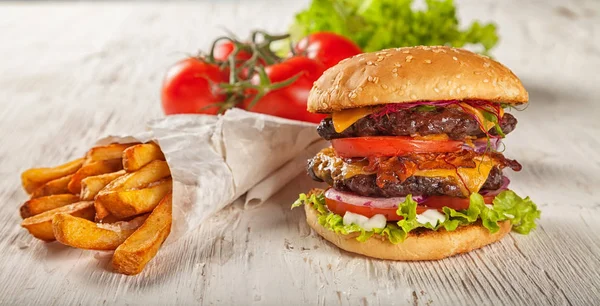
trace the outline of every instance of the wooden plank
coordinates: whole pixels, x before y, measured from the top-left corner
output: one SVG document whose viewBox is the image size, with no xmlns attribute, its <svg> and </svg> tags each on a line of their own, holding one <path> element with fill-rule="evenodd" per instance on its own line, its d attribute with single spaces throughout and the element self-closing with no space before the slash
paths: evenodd
<svg viewBox="0 0 600 306">
<path fill-rule="evenodd" d="M 494 19 L 498 24 L 503 43 L 493 54 L 522 78 L 531 95 L 531 106 L 524 112 L 517 112 L 518 129 L 506 139 L 507 156 L 518 159 L 524 166 L 523 172 L 509 174 L 517 193 L 530 195 L 544 210 L 539 229 L 528 236 L 513 234 L 497 244 L 469 254 L 437 262 L 396 263 L 367 259 L 341 251 L 314 235 L 305 223 L 303 211 L 288 209 L 296 194 L 315 185 L 302 176 L 260 207 L 245 211 L 240 202 L 225 209 L 188 237 L 164 248 L 139 277 L 126 277 L 109 272 L 110 253 L 76 250 L 53 243 L 38 243 L 19 227 L 18 206 L 28 197 L 20 190 L 18 174 L 28 167 L 57 164 L 82 155 L 96 139 L 109 133 L 133 133 L 143 130 L 145 121 L 161 116 L 158 91 L 166 67 L 187 52 L 207 47 L 211 39 L 223 33 L 218 27 L 224 25 L 243 37 L 249 28 L 258 27 L 273 31 L 284 31 L 293 13 L 306 3 L 292 0 L 283 5 L 270 1 L 250 1 L 134 4 L 128 3 L 0 3 L 0 40 L 4 42 L 0 48 L 0 139 L 0 201 L 4 206 L 0 216 L 0 304 L 201 304 L 416 305 L 547 304 L 600 305 L 600 191 L 600 134 L 597 75 L 600 60 L 600 27 L 594 14 L 600 13 L 600 5 L 595 1 L 531 3 L 486 1 L 457 1 L 462 18 Z"/>
</svg>

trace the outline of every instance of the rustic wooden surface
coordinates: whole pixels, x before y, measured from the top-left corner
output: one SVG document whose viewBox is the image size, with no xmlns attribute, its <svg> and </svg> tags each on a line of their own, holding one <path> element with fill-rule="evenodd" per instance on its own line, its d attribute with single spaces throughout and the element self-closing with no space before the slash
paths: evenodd
<svg viewBox="0 0 600 306">
<path fill-rule="evenodd" d="M 140 4 L 102 3 L 0 3 L 0 193 L 0 304 L 98 304 L 313 305 L 477 305 L 488 304 L 587 305 L 600 304 L 600 108 L 597 101 L 600 91 L 597 74 L 600 69 L 600 3 L 593 1 L 547 1 L 458 1 L 460 14 L 466 21 L 475 18 L 497 21 L 503 41 L 493 54 L 522 78 L 532 97 L 529 109 L 516 113 L 520 125 L 506 140 L 506 154 L 521 161 L 524 171 L 510 174 L 516 192 L 533 197 L 544 212 L 538 230 L 525 237 L 514 233 L 497 244 L 469 254 L 437 262 L 393 263 L 362 258 L 339 250 L 312 234 L 303 220 L 303 211 L 288 209 L 298 192 L 304 191 L 312 184 L 302 176 L 262 206 L 247 211 L 238 203 L 224 210 L 190 236 L 162 250 L 139 277 L 128 277 L 112 273 L 107 265 L 111 254 L 67 248 L 56 243 L 45 244 L 34 240 L 19 225 L 18 206 L 27 198 L 20 188 L 19 173 L 30 166 L 56 164 L 82 154 L 98 137 L 110 134 L 142 131 L 144 121 L 161 116 L 158 94 L 161 78 L 167 66 L 185 53 L 207 45 L 225 27 L 240 35 L 257 26 L 272 31 L 285 30 L 293 13 L 306 3 L 282 0 Z"/>
</svg>

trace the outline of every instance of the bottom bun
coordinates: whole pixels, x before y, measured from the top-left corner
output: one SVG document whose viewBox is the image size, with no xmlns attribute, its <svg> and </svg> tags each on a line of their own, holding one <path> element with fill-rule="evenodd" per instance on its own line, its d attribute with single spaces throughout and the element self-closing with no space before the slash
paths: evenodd
<svg viewBox="0 0 600 306">
<path fill-rule="evenodd" d="M 358 234 L 342 235 L 321 226 L 318 222 L 318 212 L 310 205 L 304 205 L 308 224 L 314 230 L 321 236 L 338 247 L 347 251 L 364 255 L 370 257 L 382 259 L 406 261 L 436 260 L 471 251 L 482 247 L 500 240 L 512 229 L 509 221 L 499 222 L 500 230 L 492 234 L 486 228 L 477 224 L 462 226 L 451 232 L 441 229 L 437 231 L 427 230 L 416 233 L 411 232 L 403 242 L 394 245 L 382 236 L 374 235 L 364 243 L 356 240 Z"/>
</svg>

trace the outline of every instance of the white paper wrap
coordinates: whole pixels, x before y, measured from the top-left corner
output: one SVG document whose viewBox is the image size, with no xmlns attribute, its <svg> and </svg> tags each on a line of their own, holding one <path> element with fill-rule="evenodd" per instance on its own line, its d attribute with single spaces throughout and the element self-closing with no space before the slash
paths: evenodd
<svg viewBox="0 0 600 306">
<path fill-rule="evenodd" d="M 192 115 L 176 115 L 148 123 L 148 131 L 139 135 L 125 136 L 110 136 L 98 141 L 100 145 L 115 142 L 145 142 L 153 140 L 159 144 L 171 169 L 173 181 L 173 227 L 168 242 L 173 242 L 189 231 L 195 229 L 208 217 L 246 193 L 246 207 L 258 205 L 274 194 L 305 169 L 307 159 L 315 154 L 327 144 L 316 134 L 316 125 L 248 112 L 238 109 L 233 109 L 220 116 Z"/>
</svg>

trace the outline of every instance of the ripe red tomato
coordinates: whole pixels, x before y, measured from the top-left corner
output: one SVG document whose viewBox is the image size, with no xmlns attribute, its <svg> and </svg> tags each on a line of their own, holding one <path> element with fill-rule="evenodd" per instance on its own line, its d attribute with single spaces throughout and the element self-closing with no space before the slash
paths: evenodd
<svg viewBox="0 0 600 306">
<path fill-rule="evenodd" d="M 324 66 L 315 61 L 305 57 L 293 57 L 280 63 L 268 66 L 265 69 L 271 83 L 281 82 L 289 79 L 299 74 L 299 77 L 291 84 L 283 88 L 271 91 L 262 97 L 254 106 L 250 106 L 251 99 L 244 100 L 244 108 L 250 111 L 290 119 L 316 123 L 320 122 L 326 116 L 322 114 L 315 114 L 307 112 L 307 101 L 310 90 L 314 82 L 320 77 L 324 70 Z M 259 83 L 258 75 L 252 80 L 255 84 Z"/>
<path fill-rule="evenodd" d="M 215 65 L 209 64 L 196 58 L 188 58 L 177 63 L 169 69 L 164 80 L 161 95 L 162 105 L 164 112 L 168 115 L 172 114 L 191 113 L 217 114 L 219 108 L 214 106 L 206 108 L 209 105 L 225 101 L 225 96 L 217 92 L 217 85 L 218 83 L 227 81 L 226 75 Z"/>
<path fill-rule="evenodd" d="M 461 141 L 447 140 L 426 140 L 416 139 L 406 136 L 375 136 L 371 137 L 342 138 L 330 140 L 337 155 L 344 158 L 357 157 L 380 156 L 400 156 L 415 153 L 439 153 L 461 151 L 463 144 Z"/>
<path fill-rule="evenodd" d="M 373 217 L 374 215 L 381 214 L 385 216 L 388 221 L 398 221 L 403 218 L 397 214 L 397 208 L 379 208 L 363 206 L 359 206 L 328 198 L 326 196 L 325 200 L 327 208 L 332 212 L 341 216 L 344 216 L 347 211 L 358 214 L 362 215 L 369 218 Z M 417 208 L 418 215 L 428 209 L 419 205 Z"/>
<path fill-rule="evenodd" d="M 226 41 L 218 44 L 213 51 L 213 57 L 217 60 L 222 61 L 226 61 L 235 48 L 234 44 L 230 41 Z M 245 61 L 251 58 L 253 56 L 248 51 L 240 50 L 237 54 L 236 59 L 240 61 Z"/>
<path fill-rule="evenodd" d="M 306 56 L 319 61 L 324 65 L 326 69 L 335 65 L 344 59 L 362 53 L 361 49 L 352 41 L 340 35 L 330 32 L 319 32 L 308 35 L 296 44 L 295 50 L 298 54 L 302 54 L 299 52 L 306 52 Z"/>
</svg>

